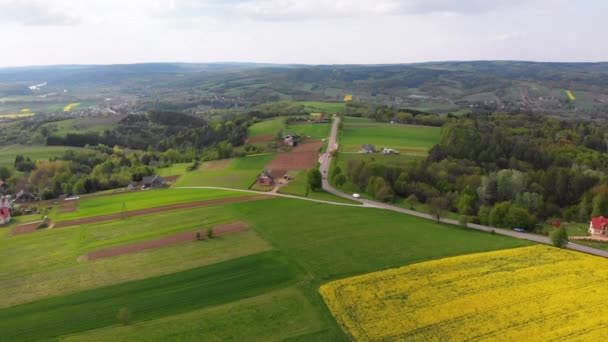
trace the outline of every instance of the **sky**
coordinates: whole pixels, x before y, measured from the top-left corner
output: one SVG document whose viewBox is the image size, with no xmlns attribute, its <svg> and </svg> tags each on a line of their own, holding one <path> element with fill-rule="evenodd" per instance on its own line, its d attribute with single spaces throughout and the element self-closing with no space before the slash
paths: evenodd
<svg viewBox="0 0 608 342">
<path fill-rule="evenodd" d="M 457 60 L 520 60 L 543 61 L 608 61 L 608 2 L 604 0 L 453 0 L 223 0 L 0 0 L 0 67 L 15 66 L 65 64 L 114 64 L 156 62 L 245 62 L 319 64 L 378 64 Z"/>
</svg>

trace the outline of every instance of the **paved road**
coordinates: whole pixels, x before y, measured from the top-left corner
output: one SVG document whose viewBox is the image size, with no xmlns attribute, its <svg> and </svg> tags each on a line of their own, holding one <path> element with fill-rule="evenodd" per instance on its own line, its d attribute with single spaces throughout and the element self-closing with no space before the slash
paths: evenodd
<svg viewBox="0 0 608 342">
<path fill-rule="evenodd" d="M 337 139 L 338 127 L 340 120 L 337 116 L 333 122 L 328 145 L 328 151 L 320 157 L 320 169 L 323 176 L 323 188 L 324 190 L 340 197 L 352 199 L 351 195 L 342 192 L 331 186 L 326 178 L 328 174 L 332 158 L 330 152 L 338 149 Z M 488 232 L 493 231 L 497 234 L 523 239 L 545 244 L 551 244 L 550 239 L 544 236 L 519 232 L 493 227 L 475 224 L 468 224 L 469 229 L 470 228 Z M 364 199 L 357 199 L 366 207 L 378 208 L 393 211 L 426 219 L 435 220 L 433 216 L 380 202 Z M 586 253 L 604 257 L 608 257 L 608 251 L 602 250 L 581 245 L 570 242 L 566 247 L 570 249 Z M 459 225 L 458 221 L 442 217 L 441 222 L 454 225 Z"/>
</svg>

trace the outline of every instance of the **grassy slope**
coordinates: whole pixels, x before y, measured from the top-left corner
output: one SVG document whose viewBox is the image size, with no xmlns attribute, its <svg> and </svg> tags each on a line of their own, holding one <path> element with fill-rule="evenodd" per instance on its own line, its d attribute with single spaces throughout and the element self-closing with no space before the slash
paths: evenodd
<svg viewBox="0 0 608 342">
<path fill-rule="evenodd" d="M 330 133 L 331 125 L 330 123 L 307 123 L 303 124 L 289 125 L 285 129 L 285 133 L 297 134 L 301 136 L 307 137 L 311 137 L 311 139 L 316 140 L 328 138 Z"/>
<path fill-rule="evenodd" d="M 342 151 L 349 152 L 358 152 L 363 144 L 374 144 L 377 150 L 385 147 L 397 149 L 403 154 L 426 156 L 426 151 L 440 141 L 440 128 L 434 127 L 414 126 L 383 124 L 374 123 L 372 124 L 348 124 L 344 125 L 341 136 L 340 146 Z"/>
<path fill-rule="evenodd" d="M 261 136 L 270 135 L 274 136 L 280 131 L 285 129 L 285 123 L 286 117 L 278 117 L 271 119 L 262 121 L 257 123 L 253 125 L 248 128 L 248 137 L 252 138 L 253 137 L 257 137 Z"/>
<path fill-rule="evenodd" d="M 334 279 L 441 257 L 529 245 L 529 242 L 450 226 L 393 212 L 376 209 L 332 206 L 295 200 L 280 200 L 265 203 L 259 202 L 244 203 L 237 208 L 254 224 L 254 228 L 277 247 L 292 257 L 306 268 L 314 276 L 322 280 Z M 297 218 L 287 213 L 298 212 Z"/>
<path fill-rule="evenodd" d="M 212 186 L 247 189 L 256 181 L 256 178 L 268 163 L 274 158 L 274 154 L 267 154 L 263 155 L 251 156 L 234 159 L 225 165 L 218 168 L 211 166 L 207 166 L 208 163 L 203 163 L 199 170 L 185 173 L 176 182 L 175 186 Z"/>
<path fill-rule="evenodd" d="M 274 252 L 268 252 L 163 276 L 53 298 L 0 310 L 0 331 L 7 340 L 35 340 L 54 337 L 112 325 L 117 321 L 116 314 L 121 307 L 128 307 L 133 313 L 133 321 L 146 320 L 178 314 L 201 308 L 228 303 L 238 299 L 255 296 L 296 282 L 301 276 L 300 271 L 284 257 Z"/>
<path fill-rule="evenodd" d="M 192 163 L 176 163 L 169 167 L 165 168 L 159 168 L 155 170 L 157 174 L 163 177 L 171 176 L 176 175 L 182 175 L 186 173 L 186 170 L 188 166 L 192 165 Z"/>
<path fill-rule="evenodd" d="M 35 146 L 15 145 L 0 147 L 0 166 L 4 166 L 13 167 L 16 155 L 22 155 L 25 157 L 29 157 L 33 160 L 46 160 L 53 157 L 57 157 L 63 155 L 65 151 L 72 149 L 75 150 L 80 149 L 75 147 L 55 146 Z"/>
<path fill-rule="evenodd" d="M 129 211 L 175 204 L 209 200 L 219 198 L 226 198 L 243 196 L 243 194 L 237 192 L 217 190 L 183 189 L 161 189 L 159 190 L 153 190 L 133 192 L 118 195 L 106 196 L 79 201 L 77 211 L 69 213 L 56 213 L 54 219 L 57 221 L 61 221 L 89 217 L 123 212 L 123 202 Z"/>
<path fill-rule="evenodd" d="M 150 341 L 185 340 L 195 340 L 203 337 L 207 341 L 279 341 L 294 337 L 319 331 L 323 326 L 314 307 L 298 289 L 292 287 L 267 294 L 216 307 L 201 309 L 178 315 L 160 319 L 142 322 L 127 326 L 117 326 L 96 330 L 67 338 L 68 341 L 112 341 L 112 342 L 141 340 Z"/>
</svg>

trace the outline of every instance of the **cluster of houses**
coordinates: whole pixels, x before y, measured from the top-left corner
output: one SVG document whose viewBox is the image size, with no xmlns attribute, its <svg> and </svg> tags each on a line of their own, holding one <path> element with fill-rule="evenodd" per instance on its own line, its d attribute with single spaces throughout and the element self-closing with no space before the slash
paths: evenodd
<svg viewBox="0 0 608 342">
<path fill-rule="evenodd" d="M 299 136 L 296 134 L 289 134 L 282 137 L 282 142 L 286 145 L 294 147 L 297 146 L 297 145 L 299 141 Z"/>
<path fill-rule="evenodd" d="M 258 185 L 265 186 L 274 186 L 276 183 L 276 179 L 277 178 L 272 175 L 272 170 L 266 169 L 259 174 L 257 178 L 256 184 Z M 294 179 L 295 178 L 291 176 L 286 174 L 281 178 L 285 181 L 290 181 Z"/>
<path fill-rule="evenodd" d="M 370 154 L 378 152 L 377 151 L 374 145 L 370 144 L 364 144 L 366 145 L 362 145 L 362 150 L 359 152 L 365 154 Z M 399 154 L 399 151 L 395 149 L 389 148 L 384 147 L 381 151 L 382 154 L 388 155 Z"/>
</svg>

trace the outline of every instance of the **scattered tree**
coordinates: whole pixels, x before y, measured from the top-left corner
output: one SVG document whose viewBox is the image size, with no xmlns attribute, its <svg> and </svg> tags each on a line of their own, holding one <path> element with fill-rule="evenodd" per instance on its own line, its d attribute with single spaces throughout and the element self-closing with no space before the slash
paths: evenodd
<svg viewBox="0 0 608 342">
<path fill-rule="evenodd" d="M 200 231 L 197 231 L 196 234 L 196 240 L 201 240 L 201 235 Z"/>
<path fill-rule="evenodd" d="M 307 173 L 307 176 L 308 184 L 311 190 L 315 191 L 319 190 L 322 186 L 322 176 L 319 170 L 315 168 L 311 168 Z"/>
<path fill-rule="evenodd" d="M 122 324 L 124 325 L 128 325 L 130 322 L 131 317 L 131 313 L 129 309 L 126 307 L 122 307 L 119 311 L 117 317 Z"/>
<path fill-rule="evenodd" d="M 415 210 L 415 206 L 419 203 L 419 201 L 415 194 L 413 194 L 408 197 L 407 197 L 406 201 L 409 205 L 410 206 L 410 210 Z"/>
<path fill-rule="evenodd" d="M 560 248 L 565 248 L 568 243 L 568 235 L 566 230 L 563 226 L 551 232 L 550 236 L 553 246 Z"/>
<path fill-rule="evenodd" d="M 430 214 L 436 218 L 437 222 L 440 222 L 441 217 L 443 213 L 448 207 L 448 201 L 446 198 L 442 197 L 434 197 L 428 202 L 429 212 Z"/>
<path fill-rule="evenodd" d="M 209 227 L 206 231 L 206 236 L 209 240 L 210 239 L 214 238 L 215 234 L 214 236 L 214 229 L 211 227 Z"/>
</svg>

